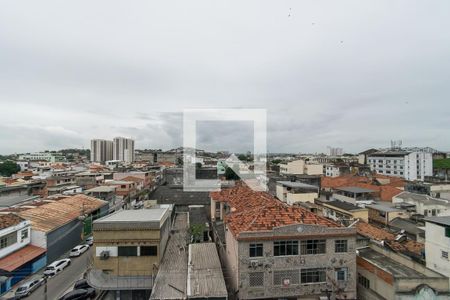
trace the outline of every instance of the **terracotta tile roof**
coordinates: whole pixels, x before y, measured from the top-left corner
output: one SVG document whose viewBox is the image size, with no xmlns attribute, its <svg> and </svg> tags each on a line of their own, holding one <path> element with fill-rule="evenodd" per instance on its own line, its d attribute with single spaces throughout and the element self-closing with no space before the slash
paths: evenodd
<svg viewBox="0 0 450 300">
<path fill-rule="evenodd" d="M 392 233 L 386 230 L 367 223 L 360 220 L 356 225 L 357 233 L 368 238 L 381 242 L 382 240 L 386 243 L 388 247 L 395 251 L 399 252 L 408 253 L 412 253 L 416 255 L 421 256 L 424 249 L 424 244 L 412 240 L 408 240 L 401 242 L 395 241 L 396 236 Z"/>
<path fill-rule="evenodd" d="M 8 214 L 0 215 L 0 230 L 3 229 L 16 225 L 26 220 L 17 215 L 10 213 Z"/>
<path fill-rule="evenodd" d="M 371 178 L 362 176 L 348 175 L 336 177 L 321 177 L 321 187 L 324 188 L 333 188 L 331 189 L 347 186 L 353 186 L 357 187 L 370 189 L 375 191 L 375 196 L 380 198 L 380 200 L 385 201 L 392 201 L 392 197 L 402 192 L 402 190 L 398 187 L 404 187 L 405 182 L 402 178 L 385 176 L 383 175 L 376 175 Z M 377 179 L 386 179 L 388 183 L 381 185 Z"/>
<path fill-rule="evenodd" d="M 46 249 L 41 248 L 33 245 L 28 245 L 24 247 L 1 259 L 0 260 L 0 269 L 8 272 L 12 272 L 21 266 L 37 257 L 46 252 Z"/>
<path fill-rule="evenodd" d="M 107 204 L 107 202 L 96 198 L 80 194 L 68 197 L 62 199 L 35 207 L 20 211 L 17 214 L 23 218 L 31 221 L 32 226 L 34 230 L 48 232 L 68 223 L 77 218 L 83 213 L 88 214 Z"/>
<path fill-rule="evenodd" d="M 301 207 L 296 207 L 290 206 L 276 199 L 267 193 L 263 192 L 256 192 L 244 185 L 238 185 L 232 188 L 224 189 L 218 192 L 211 192 L 210 195 L 213 200 L 221 202 L 225 202 L 231 207 L 231 211 L 225 218 L 228 228 L 238 237 L 240 232 L 257 231 L 269 231 L 276 227 L 295 224 L 301 224 L 320 225 L 330 227 L 341 227 L 340 225 L 326 218 L 317 215 Z"/>
</svg>

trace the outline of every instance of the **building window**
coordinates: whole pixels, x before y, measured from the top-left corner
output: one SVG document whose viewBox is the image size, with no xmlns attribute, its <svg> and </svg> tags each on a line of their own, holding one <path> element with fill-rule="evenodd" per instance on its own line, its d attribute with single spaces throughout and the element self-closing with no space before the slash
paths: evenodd
<svg viewBox="0 0 450 300">
<path fill-rule="evenodd" d="M 347 281 L 347 277 L 348 269 L 346 268 L 339 268 L 341 269 L 336 269 L 336 280 L 339 281 Z"/>
<path fill-rule="evenodd" d="M 256 272 L 252 273 L 249 273 L 249 286 L 252 287 L 264 286 L 264 272 Z"/>
<path fill-rule="evenodd" d="M 21 233 L 21 241 L 22 241 L 28 238 L 29 235 L 28 230 L 29 229 L 24 229 L 26 230 L 22 230 Z"/>
<path fill-rule="evenodd" d="M 301 241 L 301 254 L 303 255 L 316 254 L 324 254 L 326 251 L 326 240 L 304 240 L 306 241 Z"/>
<path fill-rule="evenodd" d="M 263 255 L 263 244 L 250 244 L 249 247 L 249 256 L 252 257 L 262 257 Z"/>
<path fill-rule="evenodd" d="M 298 255 L 298 241 L 277 241 L 275 242 L 274 243 L 274 256 L 283 256 L 294 255 Z"/>
<path fill-rule="evenodd" d="M 13 232 L 0 238 L 0 249 L 2 249 L 10 246 L 17 242 L 17 232 Z"/>
<path fill-rule="evenodd" d="M 118 256 L 137 256 L 137 247 L 135 246 L 119 246 L 118 249 Z"/>
<path fill-rule="evenodd" d="M 441 257 L 448 260 L 448 252 L 446 251 L 441 251 Z"/>
<path fill-rule="evenodd" d="M 450 227 L 446 227 L 445 230 L 445 235 L 446 237 L 450 237 Z"/>
<path fill-rule="evenodd" d="M 338 253 L 343 253 L 348 251 L 348 241 L 346 240 L 336 240 L 335 243 L 335 252 Z"/>
<path fill-rule="evenodd" d="M 309 283 L 317 283 L 326 282 L 326 275 L 325 270 L 326 269 L 323 268 L 319 269 L 302 269 L 301 272 L 301 282 L 302 284 Z"/>
<path fill-rule="evenodd" d="M 273 276 L 273 284 L 276 285 L 281 285 L 300 284 L 299 279 L 300 281 L 299 274 L 299 270 L 284 270 L 282 271 L 274 271 Z"/>
<path fill-rule="evenodd" d="M 358 273 L 358 283 L 362 286 L 367 289 L 370 289 L 370 280 Z"/>
<path fill-rule="evenodd" d="M 140 249 L 140 256 L 157 256 L 157 246 L 141 246 Z"/>
</svg>

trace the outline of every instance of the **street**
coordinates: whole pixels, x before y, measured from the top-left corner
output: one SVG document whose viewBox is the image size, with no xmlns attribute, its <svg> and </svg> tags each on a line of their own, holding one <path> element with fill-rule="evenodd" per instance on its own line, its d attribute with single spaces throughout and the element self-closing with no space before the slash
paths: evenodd
<svg viewBox="0 0 450 300">
<path fill-rule="evenodd" d="M 50 300 L 58 299 L 61 296 L 74 284 L 74 282 L 81 278 L 83 273 L 86 271 L 90 260 L 93 253 L 93 249 L 91 247 L 89 250 L 80 256 L 75 258 L 71 258 L 71 265 L 64 269 L 63 271 L 52 278 L 49 279 L 47 283 L 47 299 Z M 44 294 L 44 286 L 41 286 L 30 295 L 27 299 L 34 300 L 41 300 L 45 299 Z"/>
</svg>

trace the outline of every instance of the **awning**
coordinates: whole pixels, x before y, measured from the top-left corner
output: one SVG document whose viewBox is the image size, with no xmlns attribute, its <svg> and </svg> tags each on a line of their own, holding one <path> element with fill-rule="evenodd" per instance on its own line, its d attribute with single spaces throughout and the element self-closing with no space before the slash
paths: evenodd
<svg viewBox="0 0 450 300">
<path fill-rule="evenodd" d="M 11 272 L 17 269 L 23 265 L 29 262 L 46 252 L 46 249 L 42 248 L 32 245 L 28 245 L 24 247 L 7 256 L 0 259 L 0 269 L 6 271 Z"/>
</svg>

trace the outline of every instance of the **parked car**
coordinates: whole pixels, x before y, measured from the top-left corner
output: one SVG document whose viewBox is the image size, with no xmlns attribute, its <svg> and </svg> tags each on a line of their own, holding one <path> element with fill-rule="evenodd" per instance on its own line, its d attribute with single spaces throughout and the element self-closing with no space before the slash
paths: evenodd
<svg viewBox="0 0 450 300">
<path fill-rule="evenodd" d="M 54 276 L 65 268 L 70 265 L 71 261 L 69 258 L 65 258 L 67 259 L 63 259 L 55 261 L 51 264 L 47 266 L 43 273 L 44 275 L 49 276 Z"/>
<path fill-rule="evenodd" d="M 73 248 L 70 252 L 69 256 L 71 257 L 75 257 L 79 256 L 85 252 L 89 249 L 89 245 L 85 244 L 81 245 L 79 245 Z"/>
<path fill-rule="evenodd" d="M 29 296 L 32 292 L 44 283 L 44 279 L 42 277 L 34 279 L 26 282 L 16 289 L 15 296 L 19 299 L 23 297 Z"/>
<path fill-rule="evenodd" d="M 77 281 L 76 281 L 74 285 L 73 290 L 80 289 L 85 289 L 92 288 L 88 283 L 86 279 L 81 279 Z"/>
<path fill-rule="evenodd" d="M 86 240 L 86 244 L 90 246 L 94 245 L 93 244 L 93 240 L 94 242 L 92 235 L 90 238 L 89 236 Z"/>
<path fill-rule="evenodd" d="M 96 294 L 95 289 L 91 288 L 86 288 L 88 289 L 77 289 L 67 293 L 63 296 L 58 299 L 60 300 L 73 300 L 90 299 L 94 298 Z"/>
</svg>

